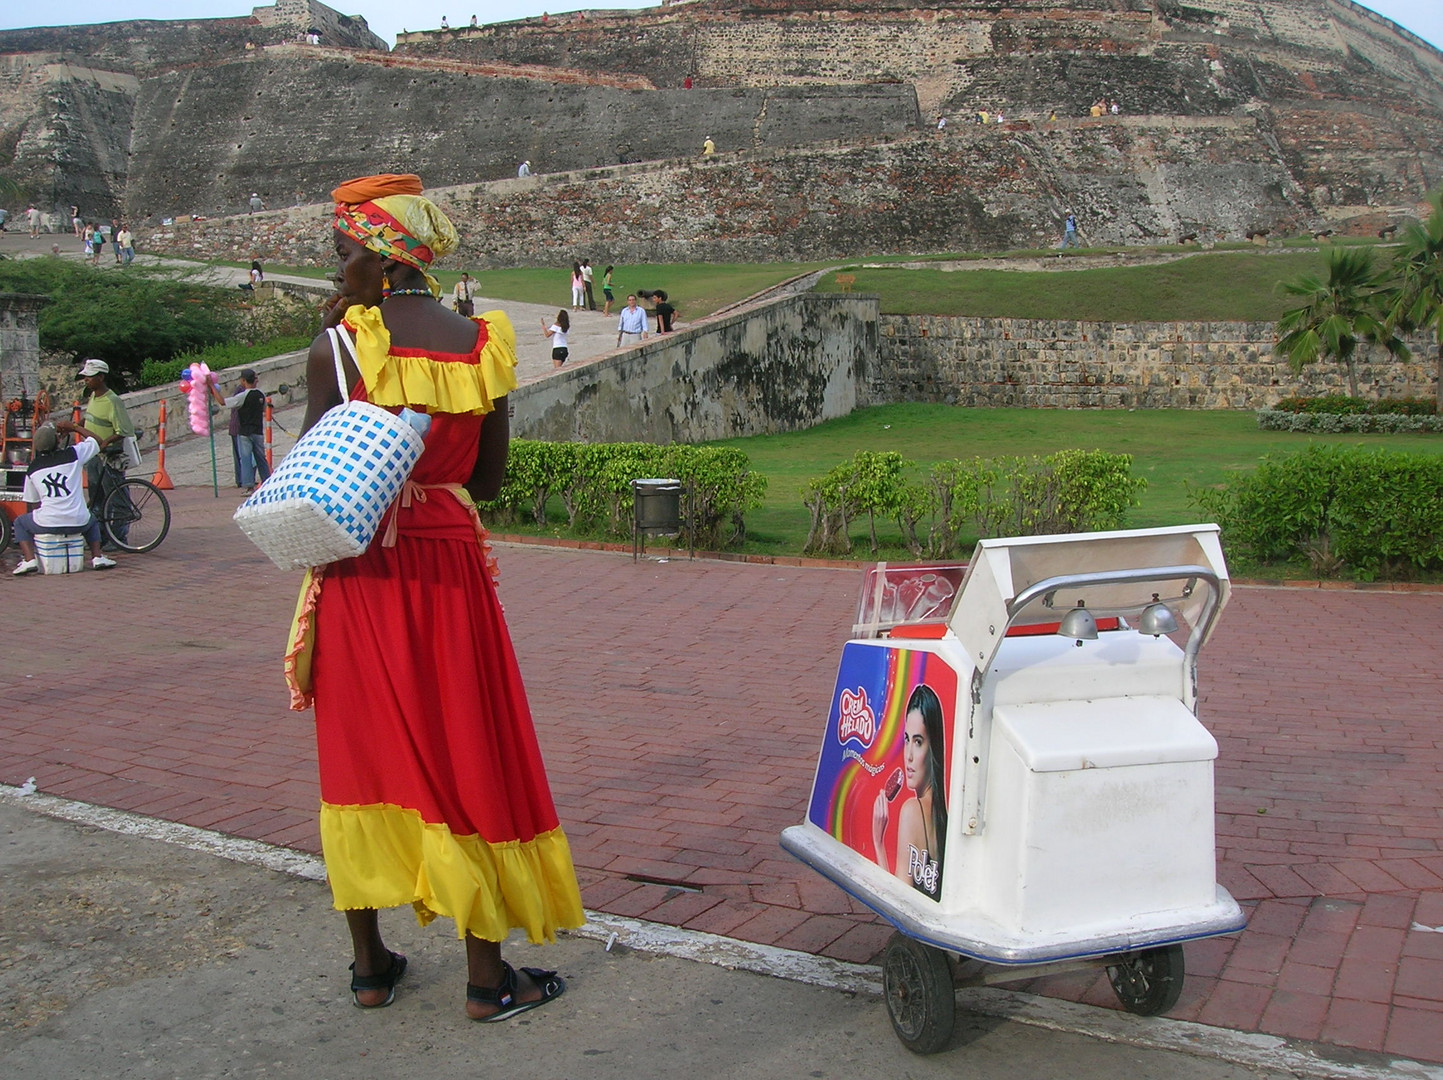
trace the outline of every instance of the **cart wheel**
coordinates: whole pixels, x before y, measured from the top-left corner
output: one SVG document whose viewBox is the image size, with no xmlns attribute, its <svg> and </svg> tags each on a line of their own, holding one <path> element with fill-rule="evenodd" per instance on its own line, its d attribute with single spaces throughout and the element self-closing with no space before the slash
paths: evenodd
<svg viewBox="0 0 1443 1080">
<path fill-rule="evenodd" d="M 945 952 L 895 932 L 885 951 L 883 969 L 885 998 L 892 1025 L 899 1040 L 910 1050 L 919 1054 L 932 1054 L 944 1049 L 951 1040 L 955 1017 L 955 992 L 951 970 Z"/>
<path fill-rule="evenodd" d="M 0 553 L 4 552 L 10 544 L 12 535 L 12 526 L 8 515 L 3 508 L 0 508 Z"/>
<path fill-rule="evenodd" d="M 1159 1015 L 1171 1009 L 1178 1003 L 1184 981 L 1185 969 L 1182 945 L 1175 944 L 1125 955 L 1118 963 L 1107 967 L 1108 977 L 1115 993 L 1126 1010 L 1139 1015 Z"/>
</svg>

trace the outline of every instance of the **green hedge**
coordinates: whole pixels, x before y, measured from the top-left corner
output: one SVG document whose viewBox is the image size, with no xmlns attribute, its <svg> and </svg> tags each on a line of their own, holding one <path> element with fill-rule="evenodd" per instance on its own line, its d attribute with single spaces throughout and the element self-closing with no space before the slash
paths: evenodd
<svg viewBox="0 0 1443 1080">
<path fill-rule="evenodd" d="M 1264 563 L 1306 562 L 1315 573 L 1329 577 L 1348 570 L 1362 580 L 1405 577 L 1443 567 L 1443 457 L 1356 448 L 1315 446 L 1293 454 L 1264 458 L 1258 468 L 1221 488 L 1191 491 L 1194 504 L 1220 524 L 1230 555 Z"/>
<path fill-rule="evenodd" d="M 895 452 L 862 452 L 805 486 L 802 498 L 812 517 L 804 552 L 816 555 L 838 555 L 852 552 L 851 523 L 866 515 L 873 554 L 878 553 L 877 518 L 896 520 L 908 548 L 918 557 L 943 558 L 965 555 L 964 545 L 972 538 L 1090 531 L 1119 528 L 1147 481 L 1130 475 L 1132 456 L 1099 451 L 1067 450 L 1045 456 L 939 461 L 918 482 L 907 478 L 914 464 Z"/>
<path fill-rule="evenodd" d="M 1258 426 L 1261 430 L 1327 434 L 1350 433 L 1416 433 L 1443 432 L 1443 416 L 1399 413 L 1364 413 L 1296 412 L 1272 410 L 1258 410 L 1257 415 Z"/>
<path fill-rule="evenodd" d="M 179 382 L 182 371 L 192 363 L 203 362 L 213 371 L 239 367 L 285 353 L 307 348 L 312 338 L 296 335 L 288 335 L 255 345 L 247 345 L 237 342 L 230 342 L 183 354 L 167 361 L 145 360 L 140 368 L 137 383 L 139 387 L 148 387 Z"/>
<path fill-rule="evenodd" d="M 740 543 L 745 537 L 744 513 L 761 505 L 767 478 L 750 470 L 747 456 L 736 448 L 680 445 L 659 446 L 641 443 L 597 444 L 556 443 L 517 439 L 510 443 L 505 481 L 498 499 L 480 505 L 488 523 L 503 525 L 526 521 L 546 527 L 548 501 L 559 496 L 567 516 L 567 528 L 580 533 L 599 533 L 615 537 L 630 537 L 632 530 L 632 479 L 673 477 L 682 481 L 690 491 L 691 513 L 684 516 L 682 539 L 706 550 Z"/>
<path fill-rule="evenodd" d="M 1430 398 L 1408 397 L 1381 399 L 1356 398 L 1343 395 L 1326 395 L 1315 397 L 1289 397 L 1281 399 L 1267 411 L 1308 414 L 1399 414 L 1415 416 L 1434 416 L 1437 411 L 1436 402 Z"/>
</svg>

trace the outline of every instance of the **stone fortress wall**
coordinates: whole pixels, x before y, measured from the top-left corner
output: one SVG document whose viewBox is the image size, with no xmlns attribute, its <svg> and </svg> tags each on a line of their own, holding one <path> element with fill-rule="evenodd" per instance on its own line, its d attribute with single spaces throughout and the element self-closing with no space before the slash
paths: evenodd
<svg viewBox="0 0 1443 1080">
<path fill-rule="evenodd" d="M 915 130 L 919 118 L 914 92 L 908 86 L 835 86 L 818 95 L 797 87 L 698 91 L 646 90 L 635 86 L 545 81 L 526 69 L 491 66 L 483 75 L 461 66 L 430 68 L 397 63 L 378 55 L 291 45 L 268 48 L 224 63 L 163 73 L 144 80 L 137 93 L 126 211 L 141 226 L 181 214 L 235 212 L 252 190 L 272 207 L 319 201 L 342 179 L 377 171 L 419 171 L 430 187 L 515 176 L 518 162 L 529 157 L 537 173 L 554 173 L 634 161 L 692 157 L 699 148 L 698 125 L 719 140 L 765 147 Z M 305 168 L 276 168 L 303 156 Z"/>
<path fill-rule="evenodd" d="M 154 218 L 235 213 L 255 190 L 273 207 L 320 199 L 336 178 L 376 169 L 420 172 L 432 186 L 502 179 L 525 157 L 545 174 L 609 168 L 623 161 L 668 160 L 679 178 L 708 134 L 736 167 L 706 173 L 702 204 L 718 221 L 709 224 L 695 208 L 615 207 L 599 188 L 587 202 L 640 247 L 706 241 L 691 257 L 772 257 L 773 252 L 833 254 L 861 235 L 911 248 L 990 247 L 1049 236 L 1070 206 L 1094 240 L 1117 244 L 1201 230 L 1203 237 L 1346 224 L 1368 229 L 1411 212 L 1443 175 L 1443 54 L 1348 0 L 1030 0 L 1012 2 L 917 0 L 701 0 L 637 12 L 594 11 L 487 26 L 406 34 L 391 54 L 363 23 L 310 0 L 281 0 L 239 18 L 0 31 L 0 166 L 63 212 L 75 201 L 89 217 Z M 495 236 L 504 210 L 545 224 L 574 202 L 561 185 L 477 204 L 478 223 Z M 1002 110 L 1010 121 L 975 137 L 964 122 L 976 109 Z M 1085 118 L 1097 96 L 1120 99 L 1122 117 Z M 856 145 L 860 175 L 850 176 L 839 143 Z M 322 48 L 294 43 L 310 25 L 322 30 Z M 931 131 L 936 112 L 951 117 L 944 137 Z M 857 222 L 871 213 L 880 221 L 874 235 Z M 556 250 L 544 237 L 537 259 Z"/>
<path fill-rule="evenodd" d="M 1443 154 L 1435 134 L 1443 117 L 1443 54 L 1351 0 L 1199 0 L 1191 5 L 1143 0 L 1080 0 L 1060 6 L 1053 0 L 1020 0 L 1007 4 L 949 4 L 934 0 L 832 0 L 818 6 L 750 0 L 698 0 L 685 5 L 633 13 L 608 12 L 403 35 L 396 48 L 401 53 L 646 74 L 660 86 L 677 86 L 690 74 L 696 86 L 747 86 L 882 82 L 913 85 L 924 115 L 948 114 L 953 125 L 983 109 L 1022 119 L 1081 116 L 1098 97 L 1121 100 L 1125 115 L 1186 116 L 1248 115 L 1289 165 L 1293 181 L 1322 211 L 1410 199 L 1443 178 Z"/>
<path fill-rule="evenodd" d="M 1101 130 L 1084 121 L 1062 122 L 1029 132 L 1001 132 L 996 126 L 967 128 L 944 140 L 924 134 L 628 165 L 433 189 L 429 192 L 457 223 L 462 247 L 444 265 L 475 270 L 522 265 L 564 265 L 584 255 L 598 265 L 644 262 L 809 260 L 911 250 L 1005 249 L 1055 243 L 1070 198 L 1087 207 L 1086 239 L 1106 243 L 1163 242 L 1199 229 L 1234 236 L 1267 224 L 1298 228 L 1312 216 L 1305 204 L 1287 198 L 1287 168 L 1244 118 L 1130 118 Z M 136 230 L 141 249 L 208 258 L 322 265 L 329 261 L 328 204 L 319 201 L 299 208 L 164 227 L 151 222 Z M 334 165 L 325 178 L 350 175 Z"/>
</svg>

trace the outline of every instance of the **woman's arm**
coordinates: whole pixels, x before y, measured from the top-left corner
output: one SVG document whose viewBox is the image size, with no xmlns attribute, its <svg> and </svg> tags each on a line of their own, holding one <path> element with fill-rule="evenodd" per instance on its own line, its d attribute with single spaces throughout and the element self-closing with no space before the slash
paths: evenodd
<svg viewBox="0 0 1443 1080">
<path fill-rule="evenodd" d="M 897 837 L 896 854 L 893 871 L 898 878 L 910 884 L 913 880 L 910 870 L 910 855 L 913 848 L 920 852 L 924 849 L 926 844 L 924 824 L 919 799 L 909 797 L 900 809 Z"/>
<path fill-rule="evenodd" d="M 474 500 L 483 501 L 495 499 L 500 492 L 505 475 L 506 458 L 509 441 L 509 419 L 508 398 L 503 397 L 493 400 L 493 410 L 484 416 L 481 428 L 476 462 L 471 476 L 464 486 Z"/>
<path fill-rule="evenodd" d="M 872 828 L 875 854 L 878 862 L 885 872 L 890 874 L 892 870 L 885 850 L 884 837 L 889 818 L 888 803 L 884 792 L 879 792 L 875 801 L 873 811 Z"/>
<path fill-rule="evenodd" d="M 322 323 L 323 330 L 313 341 L 309 351 L 307 365 L 307 408 L 301 431 L 303 435 L 328 410 L 341 402 L 341 393 L 336 381 L 334 355 L 329 335 L 324 330 L 340 325 L 348 308 L 357 301 L 343 294 L 335 294 L 325 304 Z M 350 386 L 354 385 L 361 375 L 349 356 L 343 356 L 343 367 Z"/>
<path fill-rule="evenodd" d="M 340 403 L 341 399 L 336 380 L 333 355 L 329 336 L 323 333 L 313 340 L 308 356 L 307 367 L 307 407 L 300 434 L 309 430 L 326 411 Z"/>
</svg>

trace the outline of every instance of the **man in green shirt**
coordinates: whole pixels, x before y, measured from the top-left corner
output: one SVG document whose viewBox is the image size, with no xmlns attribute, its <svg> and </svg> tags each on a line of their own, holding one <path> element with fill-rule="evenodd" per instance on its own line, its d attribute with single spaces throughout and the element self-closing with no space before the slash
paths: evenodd
<svg viewBox="0 0 1443 1080">
<path fill-rule="evenodd" d="M 123 440 L 135 435 L 135 428 L 118 394 L 107 386 L 108 363 L 97 359 L 86 359 L 76 377 L 84 382 L 88 396 L 85 412 L 85 427 L 97 440 L 101 452 L 86 462 L 85 468 L 91 507 L 98 512 L 113 485 L 107 478 L 123 474 L 126 467 Z"/>
</svg>

